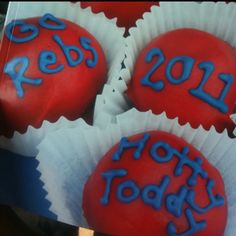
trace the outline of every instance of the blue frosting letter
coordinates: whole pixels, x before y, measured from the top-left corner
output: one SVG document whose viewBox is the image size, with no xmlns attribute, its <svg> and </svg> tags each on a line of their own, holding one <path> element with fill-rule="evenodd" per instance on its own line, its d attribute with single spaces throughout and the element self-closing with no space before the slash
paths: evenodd
<svg viewBox="0 0 236 236">
<path fill-rule="evenodd" d="M 202 162 L 202 159 L 198 157 L 193 161 L 187 155 L 189 151 L 189 147 L 184 147 L 181 152 L 181 153 L 177 151 L 177 150 L 173 148 L 167 143 L 163 141 L 159 141 L 152 146 L 150 152 L 151 155 L 153 160 L 160 163 L 166 163 L 172 160 L 173 156 L 176 156 L 179 160 L 175 168 L 174 172 L 175 176 L 179 176 L 182 174 L 183 170 L 183 166 L 187 166 L 191 168 L 192 170 L 192 175 L 191 175 L 188 180 L 188 184 L 193 187 L 196 183 L 196 179 L 199 174 L 202 178 L 206 179 L 208 175 L 206 171 L 203 170 L 201 166 Z M 158 153 L 158 149 L 161 149 L 165 151 L 165 155 L 159 155 Z"/>
<path fill-rule="evenodd" d="M 91 59 L 86 59 L 86 65 L 91 68 L 95 67 L 97 65 L 98 61 L 98 55 L 96 50 L 92 47 L 91 47 L 90 43 L 91 45 L 91 40 L 89 38 L 85 37 L 80 37 L 80 43 L 82 47 L 86 50 L 89 50 L 92 54 L 93 58 Z"/>
<path fill-rule="evenodd" d="M 191 74 L 194 63 L 194 59 L 190 57 L 186 56 L 179 56 L 174 58 L 173 58 L 168 64 L 166 68 L 166 76 L 169 82 L 170 82 L 177 85 L 184 82 L 185 81 L 189 79 L 190 74 Z M 182 71 L 182 75 L 178 78 L 174 78 L 171 72 L 172 68 L 177 62 L 181 62 L 183 67 Z"/>
<path fill-rule="evenodd" d="M 175 169 L 175 176 L 179 176 L 182 174 L 183 170 L 183 166 L 185 166 L 185 165 L 191 168 L 192 170 L 192 174 L 189 178 L 188 180 L 188 184 L 189 186 L 193 186 L 196 185 L 196 179 L 199 174 L 202 178 L 206 179 L 208 175 L 207 172 L 203 170 L 201 166 L 202 162 L 202 159 L 197 157 L 194 161 L 190 159 L 189 158 L 187 155 L 189 151 L 189 149 L 188 147 L 184 147 L 181 153 L 176 150 L 175 149 L 175 154 L 179 159 L 179 161 Z"/>
<path fill-rule="evenodd" d="M 157 70 L 160 65 L 164 62 L 165 58 L 163 52 L 158 48 L 151 48 L 147 53 L 145 58 L 145 62 L 148 63 L 152 62 L 152 61 L 155 56 L 159 58 L 158 59 L 156 63 L 153 66 L 141 80 L 141 85 L 145 86 L 149 86 L 156 91 L 161 91 L 164 87 L 164 82 L 161 80 L 154 82 L 151 81 L 150 78 L 152 74 Z"/>
<path fill-rule="evenodd" d="M 197 232 L 203 230 L 207 225 L 205 220 L 204 220 L 197 222 L 196 222 L 190 209 L 188 207 L 185 211 L 185 214 L 187 218 L 189 225 L 189 229 L 186 231 L 181 233 L 177 233 L 176 227 L 173 222 L 170 222 L 167 227 L 168 235 L 169 236 L 191 236 Z"/>
<path fill-rule="evenodd" d="M 39 23 L 42 27 L 50 30 L 62 30 L 66 28 L 66 27 L 65 23 L 61 20 L 57 18 L 50 14 L 45 14 L 41 19 L 40 17 Z M 50 24 L 50 20 L 52 23 L 54 24 Z"/>
<path fill-rule="evenodd" d="M 183 205 L 185 201 L 185 199 L 188 193 L 188 189 L 184 186 L 182 186 L 179 191 L 178 194 L 169 194 L 166 198 L 166 207 L 168 211 L 174 215 L 174 216 L 179 217 L 182 215 Z"/>
<path fill-rule="evenodd" d="M 51 74 L 60 72 L 64 67 L 65 66 L 61 64 L 56 67 L 53 69 L 48 68 L 48 66 L 55 64 L 57 61 L 57 57 L 55 53 L 50 51 L 43 51 L 40 53 L 39 60 L 39 66 L 40 70 L 44 73 Z"/>
<path fill-rule="evenodd" d="M 233 82 L 233 76 L 229 74 L 222 74 L 224 73 L 219 74 L 219 76 L 220 80 L 224 82 L 225 84 L 224 88 L 223 88 L 219 97 L 214 97 L 203 90 L 203 88 L 209 79 L 210 76 L 214 70 L 214 64 L 210 62 L 203 62 L 199 64 L 199 68 L 203 70 L 204 71 L 204 75 L 202 80 L 198 87 L 189 91 L 190 93 L 191 94 L 199 98 L 210 105 L 217 109 L 221 112 L 223 113 L 227 113 L 228 109 L 227 103 L 226 105 L 224 101 L 224 100 Z"/>
<path fill-rule="evenodd" d="M 152 184 L 145 186 L 142 192 L 142 199 L 146 204 L 150 205 L 155 209 L 160 209 L 161 207 L 162 200 L 165 192 L 170 182 L 170 177 L 168 176 L 164 176 L 160 185 L 161 186 L 159 186 Z M 153 196 L 151 195 L 149 194 L 153 194 Z"/>
<path fill-rule="evenodd" d="M 36 78 L 38 79 L 31 79 L 24 76 L 24 74 L 26 71 L 29 65 L 29 59 L 26 57 L 19 57 L 14 59 L 5 65 L 4 72 L 5 73 L 9 75 L 13 82 L 16 89 L 17 94 L 19 97 L 23 97 L 24 95 L 24 91 L 22 87 L 22 83 L 25 83 L 33 85 L 38 85 L 42 83 L 42 79 Z"/>
<path fill-rule="evenodd" d="M 38 28 L 35 26 L 31 24 L 29 24 L 22 20 L 14 20 L 6 26 L 5 33 L 6 37 L 11 41 L 17 43 L 24 43 L 30 41 L 34 39 L 38 36 L 39 32 Z M 26 36 L 25 37 L 19 38 L 15 36 L 14 35 L 14 30 L 16 26 L 19 26 L 20 28 L 20 33 L 24 33 L 22 34 Z"/>
<path fill-rule="evenodd" d="M 213 188 L 215 184 L 214 180 L 210 179 L 207 183 L 207 188 L 206 186 L 207 191 L 210 201 L 210 202 L 207 207 L 202 208 L 198 206 L 197 205 L 195 202 L 195 194 L 194 190 L 190 190 L 188 195 L 187 197 L 187 201 L 190 206 L 197 212 L 201 214 L 205 213 L 211 209 L 215 207 L 222 206 L 224 205 L 225 201 L 223 197 L 219 195 L 215 195 L 215 197 L 213 193 Z"/>
<path fill-rule="evenodd" d="M 71 46 L 65 45 L 62 41 L 62 40 L 58 35 L 54 35 L 53 38 L 58 44 L 61 48 L 62 49 L 65 56 L 69 65 L 69 66 L 74 67 L 78 65 L 82 62 L 83 58 L 83 54 L 81 50 L 78 47 L 70 45 Z M 73 59 L 71 55 L 71 51 L 72 52 L 76 53 L 77 57 L 77 59 Z"/>
<path fill-rule="evenodd" d="M 125 149 L 132 148 L 137 148 L 133 155 L 134 159 L 138 160 L 140 157 L 145 145 L 147 141 L 150 137 L 150 134 L 146 133 L 145 133 L 142 139 L 141 139 L 137 141 L 130 142 L 127 138 L 123 137 L 120 142 L 118 149 L 114 154 L 113 152 L 112 159 L 114 161 L 119 161 Z"/>
<path fill-rule="evenodd" d="M 160 141 L 156 143 L 152 146 L 150 153 L 152 157 L 152 159 L 156 161 L 156 162 L 163 163 L 169 162 L 172 159 L 175 149 L 172 148 L 168 143 L 161 141 Z M 163 149 L 165 152 L 165 156 L 161 156 L 157 154 L 158 149 Z"/>
<path fill-rule="evenodd" d="M 103 178 L 106 180 L 106 185 L 105 192 L 101 199 L 100 200 L 101 204 L 103 205 L 107 205 L 109 201 L 109 197 L 111 189 L 111 185 L 114 178 L 117 177 L 122 177 L 126 175 L 127 174 L 127 170 L 123 169 L 115 169 L 113 170 L 112 170 L 102 173 Z"/>
<path fill-rule="evenodd" d="M 136 199 L 139 196 L 140 190 L 136 183 L 133 181 L 129 180 L 124 182 L 119 185 L 117 191 L 116 196 L 118 200 L 124 203 L 129 203 Z M 124 190 L 126 189 L 130 189 L 132 193 L 129 195 L 128 196 L 124 195 Z"/>
</svg>

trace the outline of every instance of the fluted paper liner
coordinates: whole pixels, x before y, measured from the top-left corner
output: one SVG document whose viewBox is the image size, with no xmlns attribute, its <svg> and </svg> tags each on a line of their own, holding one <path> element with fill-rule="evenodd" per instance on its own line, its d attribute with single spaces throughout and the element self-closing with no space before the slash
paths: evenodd
<svg viewBox="0 0 236 236">
<path fill-rule="evenodd" d="M 74 121 L 70 121 L 63 117 L 60 117 L 57 122 L 53 123 L 52 123 L 48 121 L 44 121 L 42 125 L 39 129 L 29 126 L 25 134 L 20 134 L 19 132 L 15 132 L 13 137 L 10 139 L 3 136 L 0 136 L 0 148 L 2 148 L 18 154 L 20 154 L 29 157 L 34 157 L 38 154 L 37 145 L 42 141 L 46 134 L 53 132 L 63 127 L 65 128 L 69 128 L 80 127 L 80 126 L 85 127 L 86 123 L 83 119 L 79 119 Z"/>
<path fill-rule="evenodd" d="M 48 135 L 39 146 L 39 154 L 37 157 L 40 163 L 38 169 L 41 173 L 41 179 L 44 183 L 44 188 L 48 193 L 47 198 L 52 204 L 50 210 L 58 216 L 58 220 L 74 225 L 79 225 L 87 228 L 86 220 L 83 215 L 82 200 L 84 185 L 99 161 L 107 152 L 110 148 L 120 141 L 121 137 L 133 135 L 142 132 L 154 130 L 159 130 L 168 132 L 182 138 L 199 150 L 209 161 L 213 165 L 219 170 L 224 180 L 226 193 L 228 201 L 228 216 L 227 227 L 224 236 L 233 236 L 236 232 L 236 228 L 235 224 L 236 216 L 236 192 L 235 188 L 236 178 L 235 170 L 236 166 L 236 148 L 235 141 L 229 138 L 226 131 L 221 134 L 217 133 L 213 126 L 208 132 L 201 127 L 194 129 L 188 124 L 183 126 L 179 125 L 177 119 L 171 120 L 167 118 L 165 112 L 158 116 L 148 112 L 138 112 L 135 108 L 115 117 L 113 124 L 108 124 L 104 130 L 97 127 L 85 127 L 70 129 L 61 129 Z"/>
<path fill-rule="evenodd" d="M 120 104 L 120 97 L 125 98 L 124 92 L 126 91 L 131 78 L 136 60 L 141 50 L 153 39 L 163 33 L 180 28 L 193 28 L 208 32 L 218 37 L 227 42 L 236 49 L 236 33 L 235 29 L 236 15 L 236 3 L 231 3 L 227 4 L 223 2 L 204 2 L 200 3 L 194 2 L 160 2 L 160 7 L 156 6 L 151 7 L 151 12 L 143 13 L 143 19 L 137 20 L 136 27 L 134 27 L 129 30 L 130 36 L 126 38 L 126 57 L 124 61 L 125 69 L 123 69 L 117 77 L 113 77 L 112 81 L 108 83 L 111 90 L 119 90 L 114 94 L 117 96 L 109 96 L 105 90 L 97 100 L 95 112 L 95 124 L 101 127 L 106 126 L 107 121 L 103 123 L 103 118 L 104 116 L 111 121 L 113 120 L 114 116 L 128 110 L 131 107 L 128 102 Z"/>
<path fill-rule="evenodd" d="M 63 18 L 71 21 L 83 27 L 91 33 L 98 41 L 102 47 L 105 54 L 108 66 L 108 76 L 107 80 L 110 81 L 113 76 L 117 76 L 121 68 L 121 63 L 124 58 L 124 51 L 125 45 L 123 36 L 125 29 L 117 27 L 115 18 L 110 20 L 106 18 L 103 13 L 93 14 L 90 8 L 82 9 L 80 7 L 80 3 L 62 2 L 10 2 L 9 9 L 6 19 L 5 25 L 13 20 L 38 16 L 41 16 L 47 13 L 50 13 L 57 17 Z M 17 132 L 15 132 L 13 139 L 9 140 L 0 136 L 0 147 L 5 148 L 23 155 L 34 156 L 38 153 L 36 147 L 48 131 L 54 130 L 67 123 L 66 127 L 68 126 L 73 126 L 78 122 L 74 121 L 70 124 L 68 120 L 62 117 L 56 125 L 46 121 L 45 121 L 40 129 L 34 129 L 33 127 L 29 126 L 26 133 L 22 135 Z M 60 121 L 64 120 L 64 122 Z"/>
</svg>

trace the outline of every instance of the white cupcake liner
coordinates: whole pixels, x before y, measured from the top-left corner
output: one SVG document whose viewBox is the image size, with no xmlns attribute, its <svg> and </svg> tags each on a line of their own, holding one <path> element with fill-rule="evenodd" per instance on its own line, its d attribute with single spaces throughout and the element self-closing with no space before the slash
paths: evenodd
<svg viewBox="0 0 236 236">
<path fill-rule="evenodd" d="M 208 32 L 226 41 L 236 49 L 236 33 L 234 25 L 236 21 L 236 3 L 231 3 L 227 4 L 223 2 L 203 2 L 200 4 L 196 2 L 160 2 L 160 7 L 153 6 L 150 13 L 143 13 L 143 19 L 137 20 L 136 27 L 134 27 L 129 30 L 130 36 L 126 38 L 126 57 L 124 61 L 125 68 L 120 73 L 117 77 L 113 77 L 112 81 L 108 84 L 112 87 L 110 88 L 120 91 L 115 94 L 118 96 L 110 96 L 104 92 L 97 99 L 97 100 L 103 99 L 104 103 L 98 101 L 96 109 L 95 124 L 101 127 L 106 126 L 106 123 L 101 120 L 104 114 L 112 121 L 116 115 L 122 112 L 127 111 L 127 107 L 131 108 L 128 102 L 121 104 L 119 102 L 121 96 L 126 97 L 124 93 L 127 89 L 129 82 L 131 78 L 136 60 L 141 50 L 153 39 L 163 33 L 179 28 L 193 28 Z M 109 101 L 109 110 L 107 107 L 107 101 Z M 112 108 L 116 106 L 116 110 Z"/>
<path fill-rule="evenodd" d="M 107 81 L 110 82 L 113 76 L 117 77 L 117 75 L 121 69 L 121 64 L 124 58 L 125 45 L 123 36 L 125 29 L 117 27 L 116 23 L 116 19 L 108 20 L 103 13 L 96 14 L 92 13 L 90 8 L 81 9 L 79 3 L 61 2 L 12 2 L 9 4 L 9 8 L 6 19 L 5 25 L 15 19 L 29 18 L 30 17 L 41 16 L 47 13 L 50 13 L 57 17 L 67 19 L 87 29 L 98 41 L 102 47 L 106 57 L 108 68 L 108 76 Z M 57 124 L 53 125 L 52 123 L 45 121 L 41 128 L 35 129 L 29 126 L 26 133 L 22 136 L 16 131 L 13 139 L 9 140 L 0 136 L 0 147 L 5 148 L 23 155 L 31 156 L 35 156 L 37 153 L 36 147 L 48 131 L 50 132 L 57 129 L 62 125 L 70 126 L 74 127 L 77 123 L 72 121 L 72 124 L 67 124 L 71 121 L 61 118 Z"/>
<path fill-rule="evenodd" d="M 231 119 L 235 124 L 236 126 L 236 114 L 232 114 L 230 117 Z M 233 132 L 234 136 L 236 136 L 236 127 Z"/>
<path fill-rule="evenodd" d="M 73 225 L 87 227 L 86 221 L 83 215 L 82 200 L 84 185 L 99 161 L 106 153 L 110 148 L 120 141 L 121 137 L 128 136 L 147 131 L 155 130 L 159 130 L 168 132 L 182 138 L 199 150 L 209 161 L 213 165 L 220 171 L 225 184 L 225 188 L 228 201 L 228 216 L 227 227 L 224 236 L 233 236 L 236 232 L 235 220 L 236 218 L 236 191 L 234 187 L 236 182 L 236 176 L 235 172 L 236 164 L 236 146 L 234 140 L 229 138 L 226 131 L 220 134 L 218 134 L 213 126 L 209 131 L 205 131 L 201 126 L 197 129 L 193 129 L 189 124 L 182 126 L 178 124 L 178 119 L 169 120 L 164 113 L 155 116 L 151 111 L 147 112 L 139 112 L 134 108 L 123 114 L 116 116 L 113 124 L 109 123 L 105 129 L 100 129 L 97 127 L 84 127 L 72 129 L 61 129 L 48 135 L 39 146 L 39 155 L 36 157 L 40 163 L 38 169 L 41 174 L 41 179 L 44 184 L 44 189 L 48 192 L 47 199 L 52 203 L 50 210 L 57 215 L 59 220 Z"/>
<path fill-rule="evenodd" d="M 60 117 L 57 122 L 53 123 L 52 123 L 48 121 L 44 121 L 41 127 L 38 129 L 31 126 L 28 126 L 27 130 L 25 134 L 22 134 L 18 132 L 15 132 L 13 137 L 10 139 L 3 136 L 0 136 L 0 148 L 2 148 L 10 151 L 14 153 L 20 154 L 26 157 L 35 157 L 38 153 L 37 147 L 40 142 L 42 141 L 46 134 L 53 132 L 63 127 L 64 128 L 86 127 L 86 125 L 89 127 L 83 119 L 78 119 L 74 121 L 70 121 L 63 117 Z"/>
<path fill-rule="evenodd" d="M 101 95 L 97 95 L 95 104 L 94 113 L 94 125 L 96 126 L 103 127 L 107 125 L 108 123 L 113 122 L 112 118 L 114 118 L 114 116 L 110 114 L 119 114 L 123 112 L 125 110 L 129 108 L 124 96 L 120 93 L 118 89 L 116 89 L 110 85 L 109 84 L 105 84 Z M 103 108 L 102 113 L 100 110 L 101 106 Z"/>
</svg>

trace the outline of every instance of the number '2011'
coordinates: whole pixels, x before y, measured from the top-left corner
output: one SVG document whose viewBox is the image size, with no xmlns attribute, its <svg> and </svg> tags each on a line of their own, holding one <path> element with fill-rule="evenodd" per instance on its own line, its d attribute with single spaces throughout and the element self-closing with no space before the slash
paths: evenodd
<svg viewBox="0 0 236 236">
<path fill-rule="evenodd" d="M 207 103 L 217 109 L 223 113 L 227 113 L 229 109 L 227 105 L 224 100 L 234 80 L 233 75 L 225 73 L 220 73 L 218 76 L 220 80 L 224 82 L 224 86 L 220 92 L 219 97 L 214 97 L 205 91 L 204 92 L 204 87 L 213 72 L 215 67 L 212 62 L 206 62 L 204 61 L 198 64 L 199 69 L 203 70 L 203 76 L 200 83 L 197 88 L 193 88 L 189 90 L 189 93 Z M 195 61 L 192 57 L 186 56 L 176 56 L 169 61 L 166 67 L 165 72 L 165 77 L 170 83 L 174 85 L 178 85 L 183 83 L 189 79 L 194 65 Z M 153 65 L 141 80 L 141 85 L 150 87 L 155 91 L 159 92 L 163 90 L 165 86 L 165 82 L 162 80 L 155 81 L 151 81 L 151 77 L 154 72 L 162 65 L 165 60 L 164 54 L 160 48 L 151 48 L 147 53 L 145 57 L 145 62 L 150 63 L 156 56 L 157 60 L 156 63 Z M 172 69 L 177 63 L 181 63 L 183 68 L 181 75 L 177 77 L 172 74 Z"/>
</svg>

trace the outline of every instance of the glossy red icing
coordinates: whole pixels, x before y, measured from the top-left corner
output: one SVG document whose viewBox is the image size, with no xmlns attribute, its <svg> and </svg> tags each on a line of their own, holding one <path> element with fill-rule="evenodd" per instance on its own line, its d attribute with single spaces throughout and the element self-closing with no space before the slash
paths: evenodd
<svg viewBox="0 0 236 236">
<path fill-rule="evenodd" d="M 140 18 L 142 18 L 143 13 L 150 11 L 151 6 L 160 4 L 156 1 L 136 2 L 109 2 L 111 1 L 104 2 L 106 1 L 100 2 L 90 2 L 82 1 L 81 3 L 81 7 L 84 8 L 90 6 L 91 6 L 93 12 L 95 13 L 104 12 L 107 17 L 111 19 L 112 18 L 117 17 L 117 22 L 118 26 L 122 27 L 126 27 L 127 29 L 133 26 L 135 26 L 135 22 Z"/>
<path fill-rule="evenodd" d="M 83 203 L 84 214 L 91 228 L 100 232 L 104 232 L 110 235 L 124 236 L 137 235 L 135 236 L 152 235 L 156 235 L 167 236 L 167 226 L 168 222 L 173 221 L 176 225 L 178 233 L 188 230 L 188 226 L 186 218 L 184 214 L 177 218 L 167 211 L 165 204 L 165 197 L 163 198 L 161 210 L 157 210 L 151 206 L 144 203 L 140 196 L 135 200 L 129 203 L 123 203 L 119 201 L 116 196 L 117 187 L 124 181 L 129 180 L 133 180 L 141 189 L 148 184 L 160 184 L 162 178 L 166 175 L 170 177 L 171 181 L 164 195 L 178 192 L 179 188 L 183 185 L 187 185 L 186 182 L 188 178 L 192 173 L 190 168 L 185 166 L 181 176 L 176 177 L 173 172 L 179 160 L 175 156 L 169 163 L 158 163 L 153 160 L 150 154 L 150 150 L 153 144 L 160 140 L 166 142 L 181 153 L 182 147 L 189 147 L 190 151 L 188 155 L 191 160 L 200 157 L 203 161 L 202 168 L 208 172 L 208 178 L 214 179 L 216 184 L 213 189 L 214 194 L 219 194 L 225 198 L 224 185 L 221 177 L 218 171 L 205 159 L 201 153 L 182 139 L 168 133 L 157 131 L 147 132 L 151 135 L 142 152 L 140 159 L 134 160 L 133 155 L 135 148 L 126 149 L 121 156 L 120 161 L 112 161 L 112 156 L 117 150 L 118 144 L 111 148 L 107 154 L 100 160 L 93 173 L 89 178 L 84 188 Z M 206 220 L 208 226 L 203 230 L 192 235 L 203 236 L 207 236 L 211 235 L 218 236 L 223 236 L 224 229 L 226 224 L 227 214 L 227 204 L 222 206 L 213 208 L 204 214 L 200 214 L 194 211 L 193 212 L 194 217 L 197 221 Z M 108 205 L 101 205 L 100 200 L 104 194 L 106 183 L 101 174 L 112 169 L 126 169 L 129 173 L 123 177 L 118 177 L 113 180 Z M 207 180 L 197 176 L 197 184 L 193 188 L 196 193 L 196 203 L 203 207 L 209 204 L 209 201 L 205 186 Z M 131 141 L 136 141 L 142 139 L 143 133 L 127 138 Z M 185 201 L 183 208 L 189 207 Z M 129 192 L 124 193 L 129 195 Z"/>
<path fill-rule="evenodd" d="M 1 113 L 3 114 L 5 134 L 9 134 L 13 131 L 25 132 L 28 126 L 31 125 L 37 128 L 41 126 L 42 122 L 46 120 L 53 122 L 57 121 L 60 116 L 64 116 L 70 120 L 74 120 L 82 116 L 94 100 L 97 93 L 106 80 L 107 67 L 104 53 L 98 41 L 87 31 L 83 28 L 67 20 L 63 20 L 66 25 L 66 29 L 62 30 L 48 30 L 38 25 L 39 17 L 25 20 L 26 22 L 37 26 L 39 30 L 39 35 L 34 40 L 24 43 L 18 43 L 10 42 L 5 34 L 3 40 L 0 61 L 1 74 L 0 85 L 0 95 Z M 24 83 L 22 85 L 24 92 L 24 97 L 17 96 L 16 89 L 10 77 L 3 71 L 5 64 L 17 57 L 28 57 L 30 64 L 24 75 L 32 79 L 39 78 L 43 80 L 42 84 L 36 86 Z M 70 67 L 61 47 L 53 40 L 53 35 L 58 35 L 62 40 L 65 45 L 71 45 L 79 47 L 83 54 L 83 61 L 78 65 L 74 67 Z M 43 73 L 39 68 L 39 55 L 44 50 L 48 50 L 54 52 L 57 56 L 57 62 L 48 68 L 54 68 L 60 64 L 64 65 L 64 69 L 58 73 L 50 74 Z M 96 66 L 92 68 L 88 67 L 85 62 L 86 59 L 91 59 L 92 55 L 91 51 L 82 48 L 79 41 L 80 37 L 88 37 L 91 41 L 91 45 L 96 51 L 98 55 L 98 62 Z M 22 37 L 18 26 L 14 32 L 14 36 Z M 75 59 L 77 55 L 72 53 L 72 57 Z"/>
<path fill-rule="evenodd" d="M 189 122 L 195 128 L 201 124 L 204 128 L 209 129 L 213 124 L 220 133 L 226 128 L 231 133 L 235 126 L 229 117 L 235 110 L 236 92 L 235 94 L 236 84 L 236 52 L 231 46 L 222 40 L 212 35 L 202 31 L 193 29 L 179 29 L 168 32 L 157 37 L 150 42 L 140 53 L 137 59 L 127 93 L 136 108 L 142 111 L 152 110 L 156 114 L 161 114 L 164 110 L 169 118 L 173 118 L 178 117 L 181 124 Z M 227 73 L 233 75 L 233 82 L 224 100 L 228 107 L 228 112 L 223 113 L 206 102 L 190 94 L 189 90 L 198 87 L 203 77 L 203 70 L 198 69 L 198 64 L 204 61 L 213 63 L 215 67 L 214 71 L 205 85 L 203 90 L 214 97 L 218 97 L 225 85 L 219 78 L 219 73 Z M 169 61 L 177 56 L 187 56 L 192 57 L 195 61 L 189 79 L 178 85 L 172 84 L 166 80 L 166 68 Z M 161 80 L 165 83 L 165 88 L 161 91 L 157 92 L 150 87 L 141 85 L 140 81 L 151 68 L 157 60 L 155 56 L 151 63 L 145 63 L 145 56 L 151 48 L 160 48 L 164 54 L 165 60 L 163 64 L 152 74 L 151 79 L 153 82 Z M 173 68 L 172 72 L 177 78 L 182 72 L 182 65 L 176 64 Z"/>
</svg>

